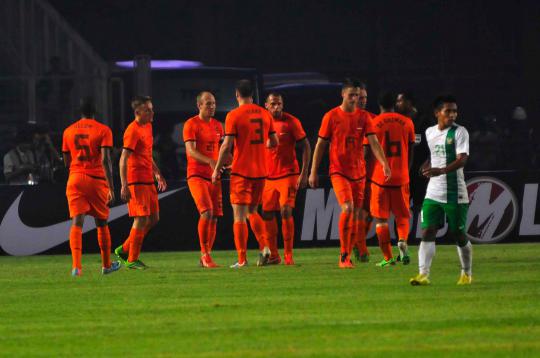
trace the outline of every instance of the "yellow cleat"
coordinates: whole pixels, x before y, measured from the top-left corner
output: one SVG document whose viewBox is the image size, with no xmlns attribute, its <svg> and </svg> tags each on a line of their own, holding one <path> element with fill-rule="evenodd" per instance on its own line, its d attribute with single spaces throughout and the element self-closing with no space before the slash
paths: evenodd
<svg viewBox="0 0 540 358">
<path fill-rule="evenodd" d="M 457 285 L 470 285 L 472 282 L 472 275 L 468 275 L 464 273 L 463 272 L 460 276 L 459 280 L 457 281 Z"/>
<path fill-rule="evenodd" d="M 430 285 L 431 283 L 427 275 L 421 274 L 419 273 L 414 277 L 409 280 L 410 284 L 414 286 L 423 286 Z"/>
</svg>

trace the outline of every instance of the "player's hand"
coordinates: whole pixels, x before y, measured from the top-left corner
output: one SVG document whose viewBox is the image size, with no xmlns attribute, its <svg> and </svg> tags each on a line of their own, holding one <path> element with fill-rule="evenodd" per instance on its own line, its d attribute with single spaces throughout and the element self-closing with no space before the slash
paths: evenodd
<svg viewBox="0 0 540 358">
<path fill-rule="evenodd" d="M 126 202 L 129 202 L 131 198 L 131 195 L 128 186 L 126 185 L 121 187 L 121 199 Z"/>
<path fill-rule="evenodd" d="M 307 174 L 301 174 L 298 179 L 297 181 L 296 188 L 298 190 L 306 188 L 308 184 L 308 178 Z"/>
<path fill-rule="evenodd" d="M 114 189 L 109 189 L 109 191 L 107 197 L 107 202 L 108 206 L 112 206 L 115 201 L 115 196 Z"/>
<path fill-rule="evenodd" d="M 214 171 L 212 175 L 212 183 L 214 184 L 218 182 L 220 178 L 220 174 L 221 174 L 219 171 L 215 170 Z"/>
<path fill-rule="evenodd" d="M 387 164 L 383 166 L 383 171 L 385 178 L 385 182 L 389 181 L 392 175 L 391 170 L 388 164 Z"/>
<path fill-rule="evenodd" d="M 313 173 L 311 174 L 310 175 L 308 180 L 310 188 L 314 188 L 318 187 L 318 175 Z"/>
<path fill-rule="evenodd" d="M 439 176 L 445 174 L 444 169 L 442 168 L 427 168 L 422 171 L 422 175 L 428 178 Z"/>
<path fill-rule="evenodd" d="M 156 174 L 155 177 L 157 181 L 157 187 L 158 191 L 162 192 L 166 190 L 167 188 L 167 184 L 165 180 L 162 176 L 161 174 Z"/>
</svg>

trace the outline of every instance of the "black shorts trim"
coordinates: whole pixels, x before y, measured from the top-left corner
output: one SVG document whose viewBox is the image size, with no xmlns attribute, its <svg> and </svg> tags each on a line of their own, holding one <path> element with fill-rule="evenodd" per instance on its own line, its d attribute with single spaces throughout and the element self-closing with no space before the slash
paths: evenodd
<svg viewBox="0 0 540 358">
<path fill-rule="evenodd" d="M 366 137 L 371 135 L 375 135 L 377 133 L 373 132 L 370 132 L 365 134 Z"/>
<path fill-rule="evenodd" d="M 193 139 L 187 139 L 189 140 L 184 140 L 184 143 L 190 142 L 194 142 L 197 140 Z"/>
<path fill-rule="evenodd" d="M 296 143 L 303 141 L 307 138 L 307 135 L 297 140 L 296 139 Z"/>
<path fill-rule="evenodd" d="M 122 147 L 122 149 L 129 150 L 127 151 L 134 152 L 134 149 L 133 149 L 126 147 Z"/>
<path fill-rule="evenodd" d="M 277 180 L 292 176 L 298 176 L 301 174 L 299 173 L 289 173 L 291 174 L 287 174 L 277 177 L 268 177 L 265 179 L 270 180 Z"/>
<path fill-rule="evenodd" d="M 398 189 L 407 184 L 397 185 L 382 185 L 374 181 L 370 180 L 369 181 L 370 183 L 382 188 L 394 189 Z"/>
<path fill-rule="evenodd" d="M 209 178 L 199 175 L 192 175 L 186 178 L 188 180 L 192 178 L 198 178 L 203 179 L 210 182 L 212 181 L 211 178 Z"/>
<path fill-rule="evenodd" d="M 267 178 L 266 176 L 260 177 L 250 177 L 246 176 L 236 173 L 232 173 L 229 175 L 233 176 L 237 176 L 245 179 L 252 180 L 263 180 Z"/>
<path fill-rule="evenodd" d="M 101 177 L 87 174 L 88 176 L 94 179 L 102 180 L 106 180 L 106 179 L 105 177 Z"/>
<path fill-rule="evenodd" d="M 330 141 L 330 138 L 328 137 L 324 137 L 319 135 L 318 138 L 328 141 Z"/>
<path fill-rule="evenodd" d="M 275 131 L 271 131 L 270 130 L 269 135 L 271 134 L 275 134 L 277 132 Z"/>
<path fill-rule="evenodd" d="M 66 154 L 70 153 L 70 151 L 62 151 L 62 153 Z"/>
<path fill-rule="evenodd" d="M 157 183 L 153 182 L 134 182 L 132 183 L 128 183 L 128 186 L 137 185 L 154 185 Z"/>
<path fill-rule="evenodd" d="M 337 175 L 342 177 L 350 181 L 356 182 L 364 180 L 366 177 L 365 175 L 359 178 L 356 178 L 354 179 L 342 173 L 338 172 L 334 172 L 329 175 L 330 176 Z"/>
<path fill-rule="evenodd" d="M 238 135 L 236 134 L 231 133 L 227 133 L 223 135 L 226 136 L 231 136 L 235 137 Z"/>
</svg>

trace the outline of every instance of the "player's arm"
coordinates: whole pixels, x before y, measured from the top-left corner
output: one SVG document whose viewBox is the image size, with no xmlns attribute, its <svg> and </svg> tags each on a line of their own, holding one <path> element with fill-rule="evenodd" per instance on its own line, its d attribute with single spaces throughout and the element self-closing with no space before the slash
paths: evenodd
<svg viewBox="0 0 540 358">
<path fill-rule="evenodd" d="M 115 199 L 114 189 L 114 185 L 112 173 L 111 149 L 110 147 L 109 147 L 101 147 L 101 164 L 103 168 L 105 175 L 106 180 L 109 188 L 108 201 L 109 205 L 113 203 Z"/>
<path fill-rule="evenodd" d="M 375 157 L 383 167 L 383 172 L 385 176 L 385 180 L 388 181 L 391 177 L 391 170 L 388 164 L 386 157 L 382 148 L 375 134 L 372 133 L 367 136 L 370 148 L 372 152 Z"/>
<path fill-rule="evenodd" d="M 71 153 L 69 152 L 63 152 L 62 155 L 64 164 L 67 169 L 69 169 L 72 160 L 71 156 Z"/>
<path fill-rule="evenodd" d="M 232 147 L 233 149 L 234 137 L 231 135 L 226 135 L 224 140 L 220 148 L 217 162 L 216 162 L 212 176 L 212 182 L 215 183 L 218 181 L 225 162 L 225 158 L 231 155 Z"/>
<path fill-rule="evenodd" d="M 153 158 L 152 159 L 152 165 L 153 173 L 154 177 L 157 182 L 157 189 L 160 191 L 165 191 L 167 187 L 167 185 L 166 181 L 162 175 L 161 172 L 158 167 Z"/>
<path fill-rule="evenodd" d="M 216 161 L 209 157 L 204 155 L 196 149 L 196 141 L 190 140 L 192 141 L 186 141 L 185 144 L 187 152 L 190 156 L 198 162 L 204 164 L 206 164 L 210 166 L 213 171 L 214 167 L 215 169 Z"/>
<path fill-rule="evenodd" d="M 447 166 L 442 168 L 436 168 L 426 167 L 422 172 L 423 175 L 429 178 L 438 176 L 453 172 L 465 166 L 469 155 L 465 153 L 461 153 L 457 155 L 456 159 Z"/>
<path fill-rule="evenodd" d="M 309 183 L 310 187 L 315 188 L 318 186 L 318 176 L 317 172 L 323 156 L 328 146 L 329 140 L 319 137 L 315 148 L 313 156 L 313 160 L 311 168 L 311 172 L 309 178 Z"/>
<path fill-rule="evenodd" d="M 127 166 L 128 160 L 132 153 L 130 149 L 123 148 L 120 159 L 119 163 L 119 167 L 121 183 L 121 199 L 127 202 L 131 199 L 130 191 L 129 190 L 127 180 Z"/>
<path fill-rule="evenodd" d="M 300 175 L 298 179 L 297 185 L 297 189 L 302 189 L 306 187 L 308 183 L 308 174 L 309 166 L 311 158 L 311 147 L 308 139 L 306 137 L 298 143 L 302 148 L 302 166 Z"/>
<path fill-rule="evenodd" d="M 271 132 L 270 134 L 269 132 L 269 137 L 267 142 L 267 146 L 268 148 L 272 148 L 278 146 L 279 142 L 279 139 L 276 133 L 275 132 Z"/>
</svg>

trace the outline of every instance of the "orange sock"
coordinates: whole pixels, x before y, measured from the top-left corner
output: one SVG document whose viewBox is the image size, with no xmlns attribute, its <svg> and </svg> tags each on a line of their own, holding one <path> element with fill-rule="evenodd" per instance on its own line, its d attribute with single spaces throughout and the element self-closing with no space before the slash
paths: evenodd
<svg viewBox="0 0 540 358">
<path fill-rule="evenodd" d="M 124 242 L 122 245 L 124 254 L 125 253 L 129 253 L 130 249 L 130 245 L 131 241 L 130 240 L 131 234 Z M 146 236 L 152 227 L 146 226 L 145 227 L 143 230 L 143 237 L 147 237 Z"/>
<path fill-rule="evenodd" d="M 256 238 L 259 243 L 259 249 L 262 250 L 265 246 L 269 246 L 265 238 L 266 237 L 265 228 L 264 222 L 261 216 L 256 212 L 253 212 L 248 218 L 251 228 Z"/>
<path fill-rule="evenodd" d="M 369 255 L 369 251 L 367 247 L 366 240 L 366 236 L 367 232 L 366 228 L 367 222 L 363 220 L 358 220 L 357 225 L 357 232 L 356 243 L 355 245 L 359 252 L 361 256 L 368 255 Z"/>
<path fill-rule="evenodd" d="M 198 227 L 198 232 L 200 245 L 201 253 L 204 254 L 208 253 L 210 249 L 210 230 L 211 220 L 202 216 L 199 218 Z"/>
<path fill-rule="evenodd" d="M 130 240 L 129 251 L 128 261 L 133 262 L 139 259 L 140 254 L 145 233 L 146 230 L 142 229 L 137 229 L 132 227 L 128 240 Z"/>
<path fill-rule="evenodd" d="M 269 247 L 271 251 L 271 257 L 275 257 L 279 256 L 277 241 L 278 228 L 277 219 L 273 216 L 271 220 L 264 220 L 266 236 L 266 240 L 268 243 Z"/>
<path fill-rule="evenodd" d="M 410 227 L 410 225 L 409 218 L 396 218 L 396 222 L 398 238 L 400 240 L 408 241 L 408 238 Z"/>
<path fill-rule="evenodd" d="M 352 252 L 353 246 L 354 248 L 358 240 L 359 226 L 359 220 L 354 219 L 354 217 L 353 217 L 351 233 L 351 238 L 349 246 L 349 253 Z"/>
<path fill-rule="evenodd" d="M 234 240 L 236 249 L 238 254 L 238 263 L 242 263 L 246 261 L 246 255 L 248 236 L 248 227 L 246 222 L 234 222 L 233 227 Z"/>
<path fill-rule="evenodd" d="M 341 248 L 341 254 L 349 254 L 349 249 L 350 245 L 353 217 L 353 213 L 347 212 L 342 212 L 340 216 L 339 225 L 339 232 Z"/>
<path fill-rule="evenodd" d="M 81 259 L 82 253 L 82 227 L 77 226 L 72 224 L 70 231 L 69 239 L 72 256 L 72 268 L 82 269 Z"/>
<path fill-rule="evenodd" d="M 212 251 L 214 243 L 216 238 L 217 226 L 217 221 L 216 219 L 212 219 L 209 228 L 209 251 Z"/>
<path fill-rule="evenodd" d="M 282 230 L 284 245 L 284 255 L 288 255 L 292 254 L 294 241 L 294 220 L 293 216 L 288 218 L 282 218 Z"/>
<path fill-rule="evenodd" d="M 102 263 L 102 267 L 109 268 L 111 265 L 110 255 L 111 249 L 111 240 L 110 233 L 108 225 L 106 225 L 101 227 L 97 227 L 97 235 L 99 246 L 101 251 Z"/>
<path fill-rule="evenodd" d="M 389 260 L 393 257 L 390 236 L 389 227 L 388 229 L 388 224 L 377 224 L 376 227 L 376 231 L 379 243 L 379 246 L 384 256 L 385 260 Z"/>
</svg>

